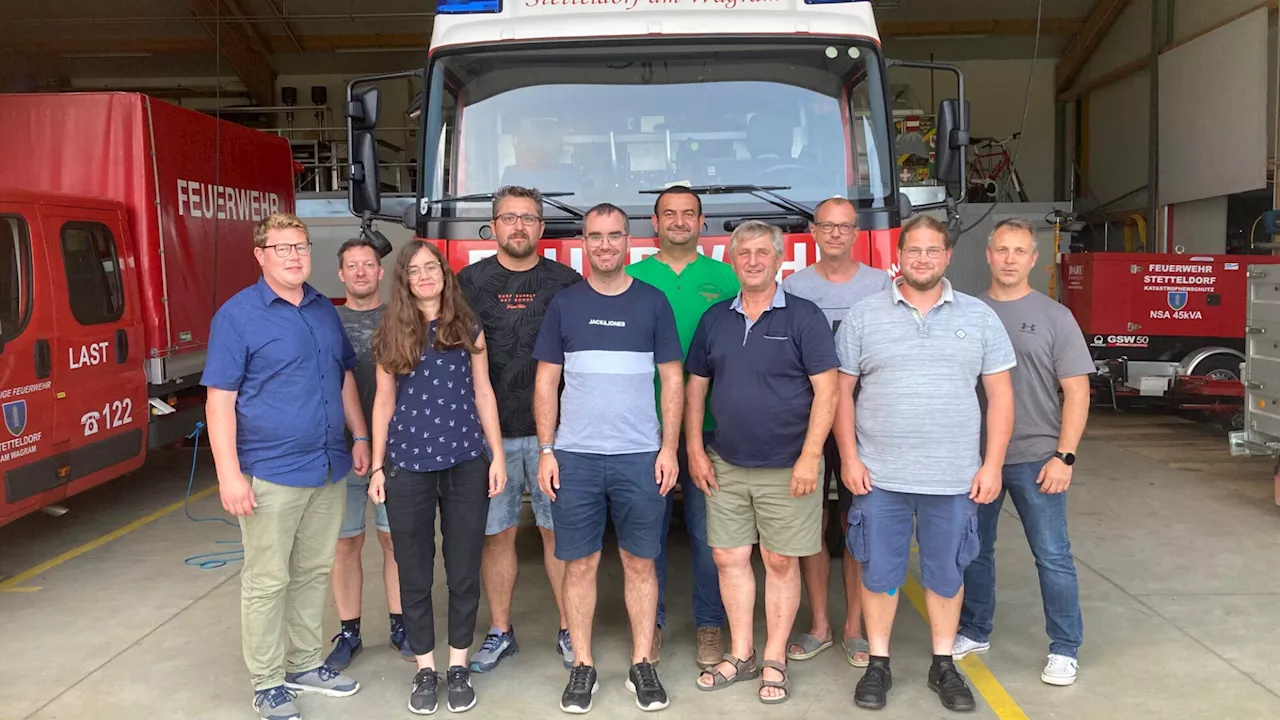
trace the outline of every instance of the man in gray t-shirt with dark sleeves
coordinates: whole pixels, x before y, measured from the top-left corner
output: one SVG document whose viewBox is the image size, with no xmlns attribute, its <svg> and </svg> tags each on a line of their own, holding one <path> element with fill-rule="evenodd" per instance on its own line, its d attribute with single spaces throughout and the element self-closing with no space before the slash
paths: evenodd
<svg viewBox="0 0 1280 720">
<path fill-rule="evenodd" d="M 1096 370 L 1081 330 L 1067 307 L 1032 289 L 1027 279 L 1038 263 L 1034 228 L 1022 219 L 1010 219 L 997 224 L 988 242 L 987 253 L 993 284 L 980 298 L 995 310 L 1010 336 L 1018 360 L 1012 374 L 1015 402 L 1015 421 L 1002 472 L 1002 493 L 993 503 L 978 507 L 980 554 L 966 569 L 964 602 L 954 652 L 956 659 L 988 650 L 995 608 L 994 548 L 1001 505 L 1006 494 L 1013 500 L 1036 562 L 1050 646 L 1042 682 L 1058 686 L 1074 684 L 1077 673 L 1077 654 L 1083 634 L 1076 573 L 1067 530 L 1066 491 L 1071 481 L 1075 452 L 1086 423 L 1090 401 L 1089 374 Z M 1059 407 L 1058 388 L 1062 388 L 1064 403 Z"/>
</svg>

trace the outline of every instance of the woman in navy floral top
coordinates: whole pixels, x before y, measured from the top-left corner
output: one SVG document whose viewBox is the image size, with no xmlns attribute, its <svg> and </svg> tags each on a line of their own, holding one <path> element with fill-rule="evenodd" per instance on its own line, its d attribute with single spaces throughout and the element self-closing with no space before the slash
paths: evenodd
<svg viewBox="0 0 1280 720">
<path fill-rule="evenodd" d="M 432 600 L 436 514 L 439 509 L 449 597 L 448 622 L 449 659 L 447 676 L 449 709 L 455 713 L 472 708 L 476 701 L 467 664 L 467 653 L 473 642 L 480 593 L 481 560 L 489 499 L 501 493 L 507 479 L 495 395 L 490 383 L 484 336 L 475 317 L 466 304 L 454 274 L 440 251 L 428 242 L 414 241 L 399 251 L 394 274 L 392 296 L 372 344 L 377 366 L 377 388 L 372 415 L 372 467 L 369 494 L 376 503 L 385 501 L 399 574 L 405 627 L 418 666 L 409 703 L 412 712 L 428 715 L 437 709 L 438 679 L 434 654 L 435 640 Z"/>
</svg>

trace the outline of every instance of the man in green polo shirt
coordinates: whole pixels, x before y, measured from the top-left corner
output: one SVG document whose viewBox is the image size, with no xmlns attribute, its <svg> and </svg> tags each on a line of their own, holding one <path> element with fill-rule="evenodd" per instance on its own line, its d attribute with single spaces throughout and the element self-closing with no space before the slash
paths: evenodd
<svg viewBox="0 0 1280 720">
<path fill-rule="evenodd" d="M 715 303 L 733 298 L 741 287 L 730 265 L 698 253 L 698 239 L 704 220 L 699 196 L 687 187 L 674 186 L 661 193 L 656 200 L 652 221 L 659 239 L 659 251 L 627 267 L 631 276 L 661 290 L 667 297 L 673 309 L 683 350 L 686 356 L 696 328 L 704 312 Z M 684 518 L 690 537 L 693 569 L 693 611 L 697 633 L 697 663 L 703 669 L 720 662 L 723 652 L 721 629 L 727 620 L 720 593 L 718 572 L 706 536 L 706 497 L 691 481 L 682 433 L 678 454 Z M 656 562 L 659 587 L 659 596 L 652 662 L 658 664 L 662 642 L 662 630 L 665 623 L 666 554 L 666 532 L 673 509 L 675 493 L 669 493 L 662 550 Z M 715 425 L 708 405 L 703 432 L 713 431 Z M 655 395 L 660 399 L 660 386 Z"/>
</svg>

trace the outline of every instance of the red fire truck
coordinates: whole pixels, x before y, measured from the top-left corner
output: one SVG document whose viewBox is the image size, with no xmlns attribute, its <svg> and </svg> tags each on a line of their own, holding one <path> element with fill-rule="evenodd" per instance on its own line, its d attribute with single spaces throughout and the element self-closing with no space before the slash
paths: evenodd
<svg viewBox="0 0 1280 720">
<path fill-rule="evenodd" d="M 0 394 L 5 427 L 0 430 L 0 525 L 141 467 L 149 450 L 183 439 L 203 417 L 203 389 L 199 386 L 211 316 L 225 299 L 256 280 L 260 271 L 252 256 L 252 225 L 273 211 L 294 209 L 293 163 L 286 140 L 132 93 L 0 95 L 0 151 L 5 173 L 0 190 Z"/>
<path fill-rule="evenodd" d="M 814 262 L 818 253 L 807 227 L 815 204 L 832 196 L 848 197 L 857 205 L 862 236 L 856 246 L 861 261 L 895 272 L 897 231 L 906 216 L 923 209 L 956 209 L 946 186 L 901 188 L 895 162 L 893 119 L 886 67 L 900 65 L 961 73 L 951 65 L 886 61 L 881 50 L 871 2 L 867 0 L 619 0 L 439 0 L 426 68 L 352 81 L 348 89 L 351 211 L 368 226 L 376 219 L 399 222 L 444 247 L 455 268 L 495 252 L 489 220 L 492 193 L 509 184 L 537 187 L 548 204 L 542 253 L 585 272 L 579 237 L 584 210 L 605 201 L 629 213 L 633 238 L 632 262 L 655 250 L 655 233 L 649 221 L 656 192 L 675 184 L 689 185 L 701 193 L 708 225 L 702 231 L 702 252 L 723 258 L 730 231 L 748 218 L 780 225 L 786 232 L 784 275 Z M 379 84 L 420 80 L 417 197 L 381 197 L 375 136 L 379 118 Z M 968 123 L 961 76 L 958 100 L 945 100 L 939 109 L 935 175 L 959 188 Z"/>
<path fill-rule="evenodd" d="M 1112 406 L 1147 404 L 1185 411 L 1204 411 L 1239 424 L 1242 390 L 1240 367 L 1244 360 L 1248 267 L 1252 263 L 1280 263 L 1280 255 L 1197 255 L 1157 253 L 1084 252 L 1065 255 L 1062 269 L 1065 304 L 1071 309 L 1088 340 L 1099 370 L 1094 382 L 1097 401 Z"/>
</svg>

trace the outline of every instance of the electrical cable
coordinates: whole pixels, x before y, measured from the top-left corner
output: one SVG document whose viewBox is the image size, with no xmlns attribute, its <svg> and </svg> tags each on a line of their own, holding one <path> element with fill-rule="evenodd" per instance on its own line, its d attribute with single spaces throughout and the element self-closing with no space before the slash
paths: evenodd
<svg viewBox="0 0 1280 720">
<path fill-rule="evenodd" d="M 1029 111 L 1029 107 L 1034 80 L 1035 69 L 1042 32 L 1042 27 L 1044 0 L 1039 0 L 1038 5 L 1033 52 L 1028 73 L 1027 89 L 1024 101 L 1024 109 L 1019 130 L 1019 140 L 1011 161 L 1010 172 L 1016 172 L 1016 163 L 1024 139 L 1022 135 L 1024 130 Z M 957 243 L 962 236 L 987 219 L 994 211 L 999 202 L 993 202 L 991 206 L 981 217 L 968 227 L 961 230 L 956 239 Z M 967 193 L 967 184 L 961 191 Z"/>
<path fill-rule="evenodd" d="M 186 437 L 194 439 L 193 456 L 188 486 L 184 502 L 184 513 L 191 522 L 222 522 L 239 530 L 240 526 L 221 517 L 194 517 L 191 513 L 189 507 L 191 493 L 193 486 L 198 457 L 199 445 L 199 437 L 205 426 L 204 422 L 198 422 L 194 431 Z M 231 563 L 243 560 L 244 549 L 203 554 L 190 557 L 184 560 L 184 564 L 206 570 L 221 568 Z M 228 544 L 241 545 L 241 540 L 217 540 L 216 544 Z"/>
</svg>

